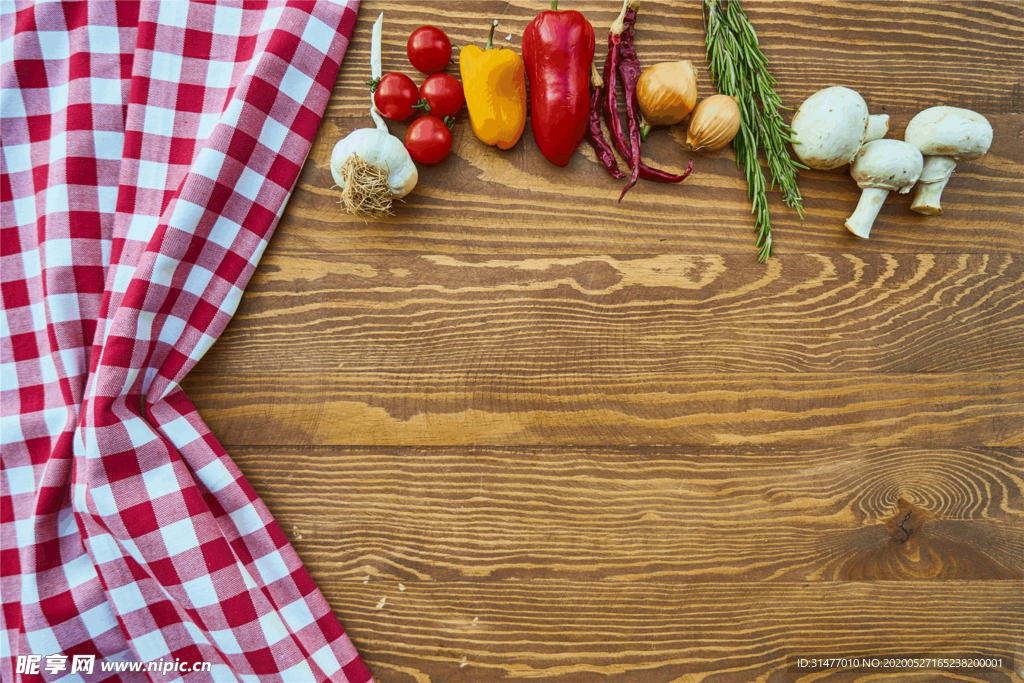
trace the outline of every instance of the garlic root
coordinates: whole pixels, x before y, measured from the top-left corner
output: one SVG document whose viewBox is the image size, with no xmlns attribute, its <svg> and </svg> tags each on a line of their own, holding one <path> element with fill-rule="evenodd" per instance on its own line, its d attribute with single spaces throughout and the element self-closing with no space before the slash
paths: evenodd
<svg viewBox="0 0 1024 683">
<path fill-rule="evenodd" d="M 391 210 L 394 196 L 389 183 L 389 172 L 353 154 L 345 162 L 339 171 L 339 175 L 343 181 L 340 204 L 351 214 L 371 218 L 380 218 L 393 214 Z"/>
</svg>

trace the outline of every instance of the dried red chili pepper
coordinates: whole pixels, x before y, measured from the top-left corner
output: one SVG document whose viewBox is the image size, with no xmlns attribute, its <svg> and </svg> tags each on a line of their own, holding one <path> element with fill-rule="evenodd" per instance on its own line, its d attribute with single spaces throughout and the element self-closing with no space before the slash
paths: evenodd
<svg viewBox="0 0 1024 683">
<path fill-rule="evenodd" d="M 648 166 L 642 162 L 639 164 L 640 170 L 640 178 L 654 182 L 668 183 L 672 184 L 681 182 L 687 178 L 692 171 L 693 165 L 692 158 L 688 163 L 686 170 L 681 174 L 674 174 Z"/>
<path fill-rule="evenodd" d="M 635 184 L 639 176 L 640 154 L 640 131 L 638 123 L 638 105 L 636 91 L 638 81 L 641 74 L 641 69 L 634 45 L 634 26 L 636 19 L 636 11 L 633 6 L 633 2 L 628 2 L 623 23 L 624 27 L 619 46 L 619 73 L 622 79 L 625 98 L 626 118 L 629 131 L 629 139 L 631 155 L 630 162 L 632 173 L 629 181 L 620 196 L 620 201 Z"/>
<path fill-rule="evenodd" d="M 640 135 L 638 104 L 636 91 L 639 78 L 642 72 L 634 45 L 634 26 L 637 16 L 634 3 L 630 2 L 627 6 L 623 22 L 625 30 L 620 45 L 620 75 L 622 76 L 624 89 L 627 93 L 627 116 L 630 128 L 631 151 L 635 153 L 635 158 L 639 159 L 639 140 L 633 136 Z M 687 169 L 681 174 L 673 174 L 646 165 L 642 161 L 638 162 L 641 178 L 655 182 L 678 183 L 686 179 L 692 171 L 693 163 L 692 158 L 688 163 Z M 639 1 L 635 6 L 639 9 Z"/>
<path fill-rule="evenodd" d="M 591 68 L 591 84 L 592 88 L 590 102 L 590 110 L 588 128 L 586 136 L 588 141 L 594 149 L 598 159 L 612 176 L 618 179 L 625 178 L 626 174 L 620 170 L 611 147 L 605 138 L 601 126 L 601 103 L 603 92 L 604 82 L 597 70 L 596 64 L 592 63 Z"/>
<path fill-rule="evenodd" d="M 604 111 L 612 140 L 620 154 L 625 158 L 630 167 L 639 177 L 649 181 L 667 183 L 679 183 L 686 179 L 692 170 L 692 159 L 683 174 L 677 175 L 648 166 L 641 161 L 634 163 L 633 158 L 639 158 L 639 145 L 631 145 L 624 133 L 618 111 L 617 90 L 617 78 L 621 70 L 623 34 L 627 27 L 627 16 L 630 29 L 636 18 L 636 11 L 639 7 L 639 0 L 625 0 L 622 10 L 611 28 L 609 35 L 609 50 L 604 69 L 604 79 L 607 90 L 604 99 Z M 632 93 L 627 99 L 633 98 L 631 125 L 636 125 L 635 90 L 640 71 L 632 82 Z M 633 177 L 620 196 L 620 202 L 635 181 Z M 632 29 L 629 34 L 631 54 L 636 59 L 635 51 L 632 47 Z"/>
<path fill-rule="evenodd" d="M 604 81 L 605 85 L 604 104 L 604 111 L 612 142 L 628 162 L 632 159 L 632 154 L 627 151 L 628 145 L 624 137 L 618 110 L 617 89 L 620 55 L 619 46 L 621 42 L 621 35 L 624 28 L 623 21 L 627 3 L 624 2 L 623 10 L 613 23 L 608 38 L 608 52 L 604 68 Z"/>
</svg>

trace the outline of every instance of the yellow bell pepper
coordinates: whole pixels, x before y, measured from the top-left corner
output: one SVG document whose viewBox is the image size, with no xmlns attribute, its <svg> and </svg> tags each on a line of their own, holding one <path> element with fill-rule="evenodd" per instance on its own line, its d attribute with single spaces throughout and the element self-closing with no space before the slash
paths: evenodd
<svg viewBox="0 0 1024 683">
<path fill-rule="evenodd" d="M 459 58 L 460 69 L 471 126 L 475 134 L 483 143 L 508 150 L 518 142 L 525 128 L 527 107 L 525 69 L 521 56 L 511 49 L 495 48 L 493 44 L 494 29 L 498 23 L 496 19 L 492 25 L 486 50 L 473 45 L 467 45 L 461 50 Z"/>
</svg>

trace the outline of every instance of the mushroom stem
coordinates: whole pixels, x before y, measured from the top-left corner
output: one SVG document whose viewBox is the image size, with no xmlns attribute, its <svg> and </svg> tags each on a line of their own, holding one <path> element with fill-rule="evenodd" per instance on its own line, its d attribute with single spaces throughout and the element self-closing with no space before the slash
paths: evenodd
<svg viewBox="0 0 1024 683">
<path fill-rule="evenodd" d="M 945 156 L 926 156 L 922 173 L 918 183 L 914 200 L 910 208 L 915 212 L 926 215 L 942 215 L 943 211 L 940 202 L 942 193 L 957 163 L 954 158 Z"/>
<path fill-rule="evenodd" d="M 864 143 L 870 142 L 878 139 L 882 139 L 887 133 L 889 129 L 889 116 L 884 114 L 882 115 L 869 115 Z"/>
<path fill-rule="evenodd" d="M 848 230 L 859 237 L 867 239 L 869 235 L 874 222 L 890 190 L 877 188 L 865 187 L 862 192 L 857 208 L 844 224 Z"/>
</svg>

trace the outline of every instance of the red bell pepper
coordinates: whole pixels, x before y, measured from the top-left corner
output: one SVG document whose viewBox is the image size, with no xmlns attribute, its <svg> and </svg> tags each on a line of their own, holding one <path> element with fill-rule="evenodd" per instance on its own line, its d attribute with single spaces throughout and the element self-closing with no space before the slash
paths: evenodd
<svg viewBox="0 0 1024 683">
<path fill-rule="evenodd" d="M 582 14 L 574 10 L 558 11 L 557 0 L 552 0 L 552 10 L 542 12 L 527 26 L 522 39 L 523 56 L 530 85 L 531 115 L 533 131 L 539 148 L 547 159 L 558 166 L 565 167 L 587 133 L 590 110 L 590 72 L 595 50 L 595 38 L 592 26 Z"/>
</svg>

